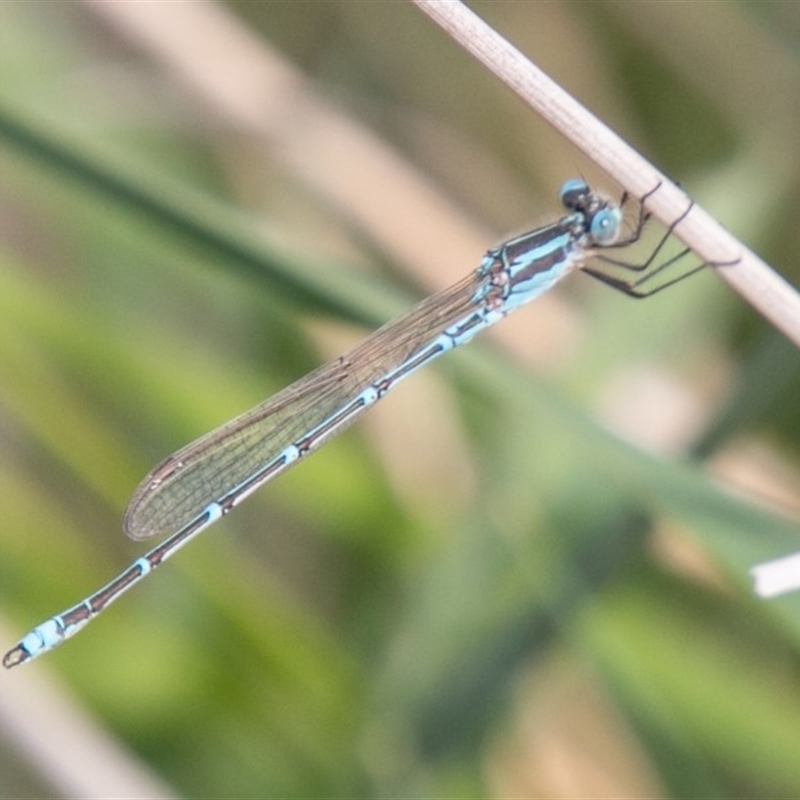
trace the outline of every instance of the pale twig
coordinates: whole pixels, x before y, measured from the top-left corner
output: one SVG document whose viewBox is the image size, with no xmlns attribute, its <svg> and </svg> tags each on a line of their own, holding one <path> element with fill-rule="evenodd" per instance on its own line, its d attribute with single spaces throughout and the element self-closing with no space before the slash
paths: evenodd
<svg viewBox="0 0 800 800">
<path fill-rule="evenodd" d="M 685 212 L 690 203 L 688 195 L 538 68 L 524 55 L 458 0 L 412 0 L 414 4 L 440 25 L 455 40 L 511 88 L 527 103 L 635 197 L 642 197 L 659 187 L 647 200 L 647 208 L 666 225 L 670 225 Z M 800 295 L 781 277 L 699 206 L 695 204 L 677 226 L 675 232 L 684 243 L 708 263 L 731 265 L 717 271 L 725 280 L 770 322 L 800 347 Z"/>
</svg>

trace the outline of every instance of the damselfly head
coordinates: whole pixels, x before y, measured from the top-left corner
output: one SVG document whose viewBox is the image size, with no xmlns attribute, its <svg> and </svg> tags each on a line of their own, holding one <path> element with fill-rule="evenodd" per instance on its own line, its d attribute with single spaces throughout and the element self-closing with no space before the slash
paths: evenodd
<svg viewBox="0 0 800 800">
<path fill-rule="evenodd" d="M 587 245 L 609 246 L 615 243 L 620 234 L 622 223 L 622 213 L 618 205 L 593 192 L 587 183 L 581 179 L 571 179 L 562 184 L 559 193 L 559 199 L 566 210 L 578 215 L 580 226 L 590 239 Z"/>
</svg>

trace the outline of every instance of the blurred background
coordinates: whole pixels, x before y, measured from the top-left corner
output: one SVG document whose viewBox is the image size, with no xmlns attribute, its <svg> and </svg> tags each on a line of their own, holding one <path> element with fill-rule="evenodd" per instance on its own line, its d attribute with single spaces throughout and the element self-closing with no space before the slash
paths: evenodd
<svg viewBox="0 0 800 800">
<path fill-rule="evenodd" d="M 61 649 L 0 678 L 0 797 L 797 797 L 800 788 L 800 595 L 766 603 L 753 598 L 747 571 L 753 563 L 799 550 L 800 355 L 708 270 L 650 301 L 636 303 L 580 275 L 397 389 L 352 429 L 243 505 Z M 120 533 L 126 501 L 144 474 L 166 455 L 343 351 L 395 314 L 474 269 L 488 246 L 559 214 L 556 191 L 564 179 L 581 175 L 614 196 L 617 188 L 409 3 L 302 2 L 130 3 L 87 2 L 0 4 L 0 642 L 6 651 L 32 626 L 102 585 L 145 549 Z M 800 232 L 800 6 L 792 3 L 495 2 L 470 6 L 649 158 L 795 284 Z"/>
</svg>

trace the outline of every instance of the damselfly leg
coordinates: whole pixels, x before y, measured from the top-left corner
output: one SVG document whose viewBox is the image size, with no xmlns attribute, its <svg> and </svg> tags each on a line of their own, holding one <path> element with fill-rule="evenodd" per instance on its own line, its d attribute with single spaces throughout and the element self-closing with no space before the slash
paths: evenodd
<svg viewBox="0 0 800 800">
<path fill-rule="evenodd" d="M 686 209 L 666 229 L 644 260 L 635 262 L 615 258 L 603 252 L 596 252 L 589 265 L 581 267 L 583 272 L 628 296 L 638 299 L 650 297 L 708 267 L 730 266 L 737 262 L 717 262 L 703 261 L 659 284 L 647 286 L 658 276 L 686 259 L 693 252 L 687 247 L 660 260 L 667 244 L 673 236 L 676 229 L 690 213 L 695 203 L 690 200 Z M 651 216 L 650 212 L 646 211 L 646 201 L 661 187 L 660 183 L 640 199 L 638 216 L 630 234 L 607 247 L 595 248 L 606 252 L 633 245 L 640 241 Z M 600 264 L 632 274 L 637 277 L 627 279 L 600 268 Z M 629 199 L 627 192 L 622 195 L 619 207 L 623 209 Z"/>
</svg>

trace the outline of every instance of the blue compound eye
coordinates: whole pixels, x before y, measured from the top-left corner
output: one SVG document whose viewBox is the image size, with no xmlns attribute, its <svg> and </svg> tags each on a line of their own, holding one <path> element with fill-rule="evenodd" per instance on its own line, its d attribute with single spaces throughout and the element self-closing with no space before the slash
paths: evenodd
<svg viewBox="0 0 800 800">
<path fill-rule="evenodd" d="M 563 183 L 559 191 L 559 199 L 562 204 L 567 210 L 572 211 L 578 209 L 582 202 L 590 193 L 590 189 L 587 183 L 581 179 L 571 179 Z"/>
<path fill-rule="evenodd" d="M 612 244 L 617 238 L 619 234 L 621 222 L 621 214 L 618 208 L 606 208 L 598 211 L 592 218 L 589 231 L 591 238 L 598 244 L 603 245 Z"/>
</svg>

